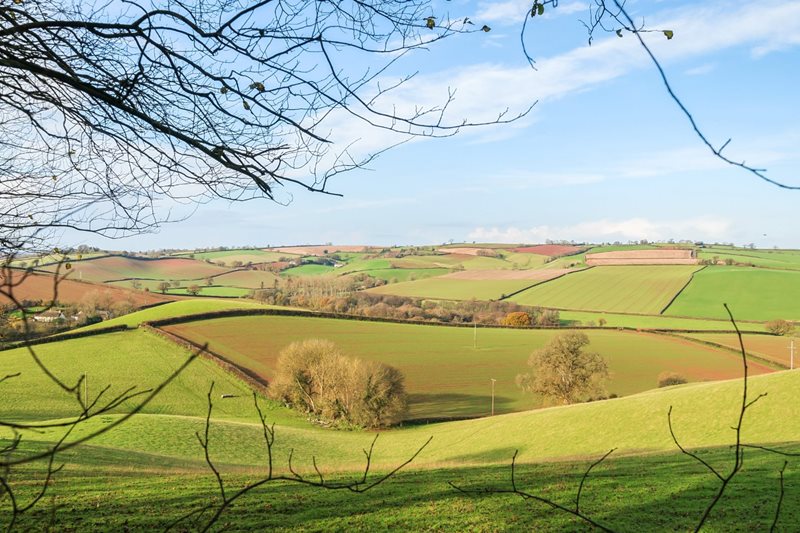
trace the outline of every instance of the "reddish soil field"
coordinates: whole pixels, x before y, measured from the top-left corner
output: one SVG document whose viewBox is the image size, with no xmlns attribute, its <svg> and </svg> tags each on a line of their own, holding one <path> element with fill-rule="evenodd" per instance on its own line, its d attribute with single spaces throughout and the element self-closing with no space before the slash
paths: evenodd
<svg viewBox="0 0 800 533">
<path fill-rule="evenodd" d="M 586 263 L 593 266 L 638 265 L 664 265 L 697 264 L 698 260 L 694 256 L 693 250 L 677 249 L 654 249 L 652 250 L 637 250 L 604 252 L 586 255 Z"/>
<path fill-rule="evenodd" d="M 546 256 L 555 257 L 572 254 L 582 251 L 584 247 L 565 245 L 538 245 L 536 246 L 514 248 L 510 250 L 517 253 L 529 253 Z"/>
<path fill-rule="evenodd" d="M 322 256 L 327 249 L 327 253 L 342 252 L 363 252 L 366 247 L 362 245 L 347 245 L 339 246 L 335 245 L 327 246 L 296 246 L 273 248 L 268 249 L 265 251 L 274 251 L 291 254 Z"/>
<path fill-rule="evenodd" d="M 182 280 L 198 279 L 221 274 L 231 270 L 198 260 L 183 258 L 170 258 L 150 260 L 119 256 L 112 256 L 98 259 L 72 262 L 72 272 L 69 277 L 79 281 L 83 280 L 97 282 L 132 278 L 147 279 Z M 44 268 L 49 271 L 55 271 L 56 265 Z M 61 272 L 65 273 L 62 266 Z"/>
<path fill-rule="evenodd" d="M 79 303 L 87 295 L 93 293 L 106 294 L 116 301 L 131 300 L 136 307 L 140 307 L 166 301 L 172 301 L 179 298 L 154 293 L 128 290 L 123 288 L 96 284 L 65 279 L 59 283 L 57 297 L 59 302 L 63 304 Z M 42 301 L 48 304 L 53 298 L 53 277 L 45 275 L 32 274 L 28 276 L 20 285 L 14 288 L 14 296 L 20 300 Z M 3 304 L 10 303 L 7 298 L 0 296 L 0 300 Z M 15 272 L 14 279 L 18 281 L 20 274 Z"/>
<path fill-rule="evenodd" d="M 573 269 L 551 270 L 478 270 L 453 272 L 439 277 L 438 279 L 482 280 L 521 280 L 544 281 L 557 278 L 575 270 Z"/>
</svg>

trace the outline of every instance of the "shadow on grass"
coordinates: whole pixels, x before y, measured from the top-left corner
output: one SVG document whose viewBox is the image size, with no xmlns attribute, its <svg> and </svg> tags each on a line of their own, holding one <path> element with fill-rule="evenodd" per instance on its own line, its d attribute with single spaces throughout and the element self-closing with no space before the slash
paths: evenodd
<svg viewBox="0 0 800 533">
<path fill-rule="evenodd" d="M 416 393 L 408 395 L 411 419 L 407 422 L 418 423 L 482 417 L 491 415 L 492 400 L 491 395 L 475 395 L 452 393 Z M 495 414 L 512 412 L 515 399 L 503 396 L 495 396 Z"/>
</svg>

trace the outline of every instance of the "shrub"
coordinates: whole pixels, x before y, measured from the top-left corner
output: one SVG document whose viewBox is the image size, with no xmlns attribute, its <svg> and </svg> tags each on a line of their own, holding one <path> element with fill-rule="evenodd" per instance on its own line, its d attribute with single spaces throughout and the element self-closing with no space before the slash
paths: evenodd
<svg viewBox="0 0 800 533">
<path fill-rule="evenodd" d="M 402 420 L 407 408 L 407 397 L 404 387 L 404 378 L 401 372 L 393 367 L 374 361 L 366 361 L 346 356 L 330 341 L 315 338 L 291 344 L 281 352 L 278 360 L 275 378 L 270 385 L 270 396 L 327 422 L 342 426 L 358 426 L 370 428 L 386 427 Z"/>
<path fill-rule="evenodd" d="M 785 320 L 781 319 L 777 319 L 770 321 L 765 324 L 766 329 L 770 332 L 777 335 L 785 335 L 791 333 L 794 328 L 794 324 Z"/>
<path fill-rule="evenodd" d="M 666 371 L 659 374 L 658 379 L 658 386 L 659 388 L 688 383 L 688 380 L 683 376 L 674 372 L 670 372 Z"/>
<path fill-rule="evenodd" d="M 517 311 L 508 313 L 501 321 L 501 325 L 510 326 L 517 326 L 519 327 L 530 326 L 532 321 L 530 316 L 527 312 L 521 311 Z"/>
</svg>

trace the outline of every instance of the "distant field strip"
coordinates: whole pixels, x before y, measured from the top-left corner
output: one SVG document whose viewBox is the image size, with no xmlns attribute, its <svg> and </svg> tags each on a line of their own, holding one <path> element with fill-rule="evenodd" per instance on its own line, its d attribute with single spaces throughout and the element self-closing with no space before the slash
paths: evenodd
<svg viewBox="0 0 800 533">
<path fill-rule="evenodd" d="M 474 298 L 480 300 L 495 300 L 530 286 L 533 282 L 529 280 L 478 280 L 448 279 L 441 277 L 433 277 L 420 280 L 391 284 L 371 289 L 367 292 L 411 297 L 454 300 L 468 300 Z"/>
<path fill-rule="evenodd" d="M 80 261 L 73 264 L 71 278 L 99 282 L 132 278 L 158 279 L 165 280 L 181 280 L 198 279 L 224 273 L 227 269 L 201 261 L 185 258 L 171 258 L 150 260 L 118 256 L 108 256 L 95 259 Z M 54 270 L 56 267 L 47 267 L 46 270 Z"/>
<path fill-rule="evenodd" d="M 800 270 L 800 251 L 796 250 L 749 250 L 721 248 L 709 248 L 699 250 L 698 254 L 701 259 L 712 259 L 716 258 L 719 262 L 728 259 L 742 263 L 751 263 L 757 266 L 785 269 Z"/>
<path fill-rule="evenodd" d="M 690 316 L 714 318 L 727 318 L 727 314 L 722 304 L 727 303 L 736 319 L 765 321 L 778 318 L 791 319 L 800 319 L 800 272 L 785 270 L 771 270 L 748 267 L 732 267 L 712 266 L 695 275 L 693 280 L 667 310 L 664 314 L 676 316 Z"/>
<path fill-rule="evenodd" d="M 525 363 L 532 350 L 539 348 L 560 332 L 553 330 L 526 330 L 482 328 L 477 331 L 477 349 L 473 348 L 474 333 L 471 329 L 309 317 L 245 316 L 205 320 L 165 326 L 164 329 L 199 344 L 209 343 L 209 348 L 237 365 L 251 369 L 267 379 L 272 377 L 279 352 L 291 342 L 312 337 L 330 339 L 351 355 L 394 365 L 406 375 L 406 387 L 411 395 L 411 418 L 486 415 L 490 407 L 490 378 L 496 379 L 497 412 L 524 410 L 538 405 L 542 402 L 523 394 L 515 385 L 515 376 L 526 369 Z M 589 348 L 600 353 L 607 359 L 612 375 L 608 390 L 620 394 L 628 394 L 654 388 L 659 373 L 667 370 L 681 373 L 693 381 L 732 378 L 740 375 L 741 363 L 736 354 L 675 337 L 611 330 L 592 330 L 586 332 L 591 342 Z M 756 373 L 771 372 L 770 367 L 754 362 L 751 368 Z"/>
<path fill-rule="evenodd" d="M 612 266 L 596 267 L 577 272 L 534 287 L 514 296 L 510 300 L 520 304 L 567 309 L 653 314 L 658 314 L 670 300 L 687 282 L 697 266 Z"/>
<path fill-rule="evenodd" d="M 573 271 L 568 269 L 560 270 L 469 270 L 453 272 L 440 277 L 442 279 L 477 280 L 519 280 L 544 281 L 557 278 Z"/>
</svg>

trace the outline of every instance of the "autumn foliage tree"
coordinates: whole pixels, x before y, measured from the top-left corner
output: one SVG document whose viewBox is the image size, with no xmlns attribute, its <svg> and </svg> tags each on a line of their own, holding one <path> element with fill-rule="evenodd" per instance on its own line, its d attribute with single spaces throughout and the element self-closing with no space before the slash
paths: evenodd
<svg viewBox="0 0 800 533">
<path fill-rule="evenodd" d="M 528 360 L 529 372 L 517 376 L 517 383 L 524 391 L 535 393 L 562 404 L 574 403 L 595 395 L 604 394 L 603 382 L 608 375 L 608 365 L 599 354 L 585 351 L 584 347 L 590 343 L 586 333 L 574 331 L 558 334 L 544 347 L 533 352 Z"/>
</svg>

